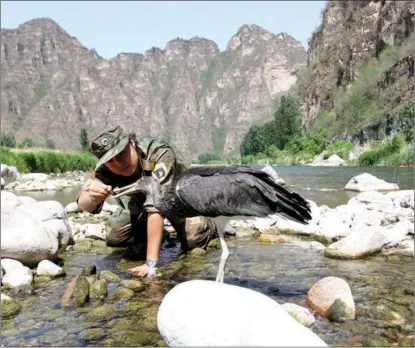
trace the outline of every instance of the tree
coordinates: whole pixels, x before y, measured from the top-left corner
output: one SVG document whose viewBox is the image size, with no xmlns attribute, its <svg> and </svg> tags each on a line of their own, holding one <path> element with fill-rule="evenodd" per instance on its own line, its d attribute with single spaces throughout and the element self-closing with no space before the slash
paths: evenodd
<svg viewBox="0 0 415 348">
<path fill-rule="evenodd" d="M 87 130 L 84 127 L 80 132 L 79 139 L 82 151 L 84 152 L 88 152 L 90 144 Z"/>
<path fill-rule="evenodd" d="M 266 137 L 265 135 L 264 128 L 260 126 L 252 125 L 248 132 L 244 137 L 241 144 L 240 148 L 240 152 L 242 157 L 249 155 L 254 155 L 266 151 L 265 142 Z"/>
<path fill-rule="evenodd" d="M 16 146 L 16 143 L 14 135 L 11 133 L 4 132 L 0 132 L 0 145 L 3 146 L 11 148 Z"/>
<path fill-rule="evenodd" d="M 28 138 L 26 138 L 22 141 L 21 146 L 23 148 L 29 148 L 33 147 L 33 143 L 32 139 Z"/>
<path fill-rule="evenodd" d="M 45 143 L 45 147 L 48 149 L 55 149 L 55 145 L 53 141 L 54 140 L 49 139 L 51 138 L 46 138 Z"/>
<path fill-rule="evenodd" d="M 275 143 L 277 147 L 281 150 L 283 150 L 286 144 L 293 138 L 301 133 L 301 116 L 298 104 L 294 97 L 290 96 L 282 96 L 281 98 L 280 105 L 276 111 L 274 115 L 275 127 Z"/>
</svg>

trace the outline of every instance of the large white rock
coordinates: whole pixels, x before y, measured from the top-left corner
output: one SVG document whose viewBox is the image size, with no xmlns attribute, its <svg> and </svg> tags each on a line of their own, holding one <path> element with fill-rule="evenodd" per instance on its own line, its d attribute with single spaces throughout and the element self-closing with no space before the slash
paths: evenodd
<svg viewBox="0 0 415 348">
<path fill-rule="evenodd" d="M 4 179 L 5 184 L 7 184 L 14 181 L 19 180 L 22 178 L 19 172 L 16 167 L 12 166 L 4 165 L 6 164 L 1 164 L 1 178 Z"/>
<path fill-rule="evenodd" d="M 368 173 L 364 173 L 351 178 L 345 187 L 345 190 L 360 191 L 358 192 L 369 191 L 380 191 L 399 190 L 399 186 L 394 183 L 389 183 L 384 180 L 378 178 Z"/>
<path fill-rule="evenodd" d="M 16 210 L 2 210 L 1 215 L 1 256 L 18 260 L 24 264 L 29 266 L 33 266 L 45 259 L 56 260 L 59 245 L 56 236 L 40 221 L 35 218 L 27 211 L 14 209 Z"/>
<path fill-rule="evenodd" d="M 280 305 L 269 297 L 259 292 L 234 285 L 204 280 L 193 280 L 179 284 L 167 293 L 159 309 L 157 321 L 160 333 L 169 346 L 293 346 L 326 346 L 328 345 L 309 329 L 298 322 Z M 201 297 L 204 305 L 200 307 Z"/>
</svg>

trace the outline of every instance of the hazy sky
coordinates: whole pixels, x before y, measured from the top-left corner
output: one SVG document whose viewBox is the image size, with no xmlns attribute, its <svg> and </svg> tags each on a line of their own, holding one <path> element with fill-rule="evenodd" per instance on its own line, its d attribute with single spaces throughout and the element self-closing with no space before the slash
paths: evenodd
<svg viewBox="0 0 415 348">
<path fill-rule="evenodd" d="M 256 24 L 273 33 L 286 32 L 301 42 L 306 49 L 308 40 L 315 29 L 321 22 L 321 12 L 327 1 L 168 1 L 27 1 L 1 1 L 1 27 L 11 29 L 33 18 L 48 17 L 54 20 L 72 36 L 77 37 L 83 45 L 90 49 L 95 48 L 102 57 L 111 58 L 122 52 L 131 52 L 142 53 L 154 46 L 163 49 L 168 41 L 178 37 L 185 39 L 198 36 L 215 41 L 221 50 L 225 49 L 229 40 L 243 24 Z"/>
</svg>

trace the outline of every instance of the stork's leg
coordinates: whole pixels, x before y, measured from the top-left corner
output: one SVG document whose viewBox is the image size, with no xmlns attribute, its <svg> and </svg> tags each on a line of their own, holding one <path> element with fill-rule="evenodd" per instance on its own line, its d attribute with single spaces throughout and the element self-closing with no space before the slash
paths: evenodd
<svg viewBox="0 0 415 348">
<path fill-rule="evenodd" d="M 216 281 L 219 282 L 223 282 L 224 280 L 224 274 L 226 261 L 229 255 L 229 251 L 226 243 L 224 237 L 224 233 L 222 228 L 219 228 L 217 231 L 219 238 L 221 246 L 221 250 L 222 250 L 220 262 L 218 272 L 216 277 Z"/>
</svg>

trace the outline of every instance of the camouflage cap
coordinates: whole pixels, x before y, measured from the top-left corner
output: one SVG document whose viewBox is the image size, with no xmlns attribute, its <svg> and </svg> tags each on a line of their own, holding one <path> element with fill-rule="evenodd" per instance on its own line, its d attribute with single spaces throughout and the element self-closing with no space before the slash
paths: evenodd
<svg viewBox="0 0 415 348">
<path fill-rule="evenodd" d="M 116 128 L 108 130 L 104 132 L 95 138 L 91 143 L 91 152 L 99 159 L 95 169 L 107 162 L 124 150 L 124 149 L 129 142 L 129 137 L 128 133 L 124 131 L 122 127 L 118 126 Z"/>
</svg>

